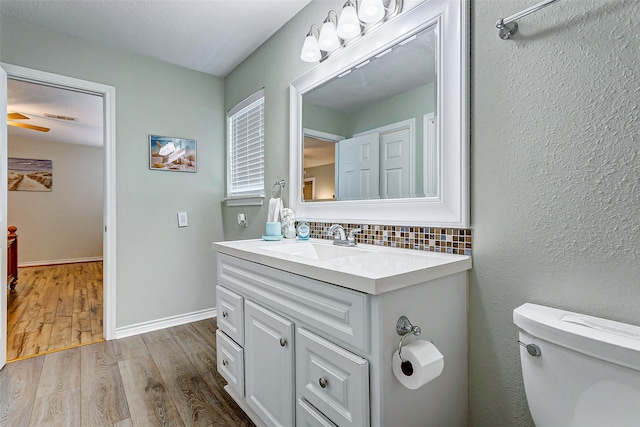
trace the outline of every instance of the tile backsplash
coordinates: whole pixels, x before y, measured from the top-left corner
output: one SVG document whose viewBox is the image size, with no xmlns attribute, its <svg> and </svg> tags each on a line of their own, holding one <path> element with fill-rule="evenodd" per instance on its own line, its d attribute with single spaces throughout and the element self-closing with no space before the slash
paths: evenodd
<svg viewBox="0 0 640 427">
<path fill-rule="evenodd" d="M 437 252 L 466 255 L 472 255 L 472 229 L 466 229 L 431 227 L 408 226 L 386 225 L 355 224 L 341 223 L 346 233 L 353 228 L 362 228 L 362 232 L 355 235 L 358 243 Z M 334 223 L 316 222 L 309 222 L 312 238 L 331 239 L 327 229 Z"/>
</svg>

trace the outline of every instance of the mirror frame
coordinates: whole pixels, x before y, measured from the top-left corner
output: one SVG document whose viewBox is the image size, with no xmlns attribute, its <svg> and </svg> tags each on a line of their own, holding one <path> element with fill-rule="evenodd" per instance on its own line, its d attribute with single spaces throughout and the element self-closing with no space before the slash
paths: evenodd
<svg viewBox="0 0 640 427">
<path fill-rule="evenodd" d="M 290 170 L 289 203 L 297 217 L 319 222 L 342 222 L 360 224 L 378 224 L 462 227 L 469 227 L 469 126 L 468 121 L 469 99 L 469 5 L 467 0 L 453 1 L 426 1 L 404 12 L 336 52 L 310 72 L 290 84 Z M 432 25 L 436 25 L 438 61 L 437 107 L 438 133 L 438 175 L 437 195 L 433 197 L 314 202 L 302 202 L 303 158 L 303 132 L 302 115 L 303 95 L 363 61 Z"/>
</svg>

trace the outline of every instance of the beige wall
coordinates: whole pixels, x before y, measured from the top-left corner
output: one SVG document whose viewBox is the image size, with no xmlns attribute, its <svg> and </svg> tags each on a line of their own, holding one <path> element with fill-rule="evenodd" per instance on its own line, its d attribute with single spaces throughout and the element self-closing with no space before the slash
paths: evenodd
<svg viewBox="0 0 640 427">
<path fill-rule="evenodd" d="M 116 257 L 116 328 L 194 312 L 215 307 L 215 259 L 210 242 L 223 239 L 219 201 L 223 198 L 224 177 L 224 135 L 223 80 L 219 78 L 141 56 L 111 49 L 2 16 L 0 39 L 0 61 L 113 86 L 116 90 Z M 197 139 L 198 170 L 196 174 L 148 170 L 148 137 L 150 133 Z M 188 212 L 189 228 L 177 228 L 177 211 Z"/>
<path fill-rule="evenodd" d="M 9 157 L 51 160 L 53 165 L 53 184 L 51 192 L 8 191 L 8 223 L 17 226 L 19 231 L 19 263 L 32 263 L 102 257 L 103 199 L 103 148 L 80 145 L 40 141 L 25 137 L 9 137 L 8 150 Z"/>
<path fill-rule="evenodd" d="M 309 168 L 305 168 L 304 178 L 315 178 L 315 200 L 333 200 L 335 193 L 335 163 Z"/>
</svg>

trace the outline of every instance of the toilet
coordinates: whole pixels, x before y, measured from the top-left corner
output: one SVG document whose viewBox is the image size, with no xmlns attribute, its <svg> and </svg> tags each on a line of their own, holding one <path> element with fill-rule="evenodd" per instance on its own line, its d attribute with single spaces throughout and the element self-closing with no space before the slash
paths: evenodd
<svg viewBox="0 0 640 427">
<path fill-rule="evenodd" d="M 519 329 L 520 359 L 526 395 L 532 417 L 537 427 L 640 427 L 640 327 L 577 313 L 526 303 L 513 311 L 513 320 Z"/>
</svg>

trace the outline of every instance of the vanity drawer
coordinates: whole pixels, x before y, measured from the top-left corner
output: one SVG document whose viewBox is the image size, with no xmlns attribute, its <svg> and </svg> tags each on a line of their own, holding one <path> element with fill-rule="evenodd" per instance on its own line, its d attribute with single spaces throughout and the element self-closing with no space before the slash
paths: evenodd
<svg viewBox="0 0 640 427">
<path fill-rule="evenodd" d="M 218 254 L 218 283 L 250 300 L 260 301 L 261 304 L 292 319 L 297 324 L 355 351 L 369 352 L 369 295 L 323 282 L 222 254 Z"/>
<path fill-rule="evenodd" d="M 296 338 L 296 378 L 297 394 L 305 399 L 319 411 L 339 427 L 368 427 L 370 422 L 369 413 L 369 382 L 368 361 L 302 328 L 298 328 Z"/>
<path fill-rule="evenodd" d="M 244 396 L 244 370 L 243 349 L 218 329 L 216 332 L 217 356 L 217 370 L 228 383 L 231 388 L 241 396 Z"/>
<path fill-rule="evenodd" d="M 304 399 L 300 398 L 299 397 L 296 414 L 296 427 L 336 427 L 336 425 L 329 420 L 322 414 L 318 411 Z"/>
<path fill-rule="evenodd" d="M 216 286 L 217 304 L 217 310 L 218 314 L 217 321 L 217 327 L 221 330 L 242 347 L 244 344 L 244 329 L 243 325 L 244 319 L 244 312 L 243 297 L 222 286 Z"/>
</svg>

